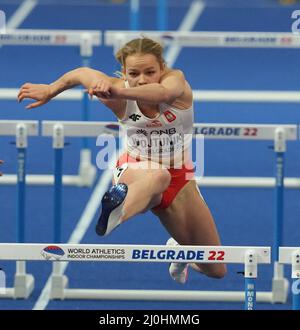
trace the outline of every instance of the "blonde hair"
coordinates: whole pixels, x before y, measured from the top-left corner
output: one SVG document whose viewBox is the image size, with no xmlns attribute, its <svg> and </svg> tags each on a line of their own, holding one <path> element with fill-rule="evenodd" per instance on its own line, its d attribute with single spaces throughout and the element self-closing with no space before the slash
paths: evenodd
<svg viewBox="0 0 300 330">
<path fill-rule="evenodd" d="M 131 55 L 140 54 L 151 54 L 155 56 L 162 67 L 166 64 L 163 58 L 163 46 L 159 43 L 151 39 L 146 37 L 142 37 L 142 38 L 135 39 L 128 42 L 120 49 L 116 53 L 115 57 L 120 64 L 121 64 L 122 68 L 125 68 L 125 62 L 127 57 Z"/>
</svg>

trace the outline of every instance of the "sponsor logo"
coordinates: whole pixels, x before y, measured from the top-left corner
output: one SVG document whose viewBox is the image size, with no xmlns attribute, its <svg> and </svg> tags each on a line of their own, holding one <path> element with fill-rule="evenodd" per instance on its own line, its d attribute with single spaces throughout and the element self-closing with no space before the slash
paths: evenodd
<svg viewBox="0 0 300 330">
<path fill-rule="evenodd" d="M 240 136 L 240 128 L 226 127 L 207 127 L 203 126 L 205 127 L 195 127 L 194 130 L 194 134 L 200 134 L 212 136 Z"/>
<path fill-rule="evenodd" d="M 147 136 L 148 135 L 146 130 L 140 129 L 136 131 L 136 134 L 141 135 Z"/>
<path fill-rule="evenodd" d="M 174 122 L 172 121 L 176 120 L 176 115 L 174 114 L 169 110 L 168 110 L 163 113 L 168 122 Z"/>
<path fill-rule="evenodd" d="M 275 37 L 225 37 L 224 42 L 230 44 L 255 44 L 268 45 L 272 45 L 276 44 L 277 38 Z"/>
<path fill-rule="evenodd" d="M 253 284 L 247 284 L 246 302 L 247 304 L 247 310 L 253 310 L 254 308 L 255 291 L 255 288 Z"/>
<path fill-rule="evenodd" d="M 196 251 L 188 250 L 187 251 L 183 250 L 173 251 L 175 250 L 161 250 L 155 251 L 157 250 L 138 249 L 134 249 L 132 252 L 132 259 L 137 260 L 158 260 L 177 261 L 202 260 L 204 260 L 204 255 L 205 251 L 201 250 Z"/>
<path fill-rule="evenodd" d="M 53 259 L 58 260 L 62 258 L 65 254 L 64 250 L 59 247 L 60 246 L 53 245 L 49 245 L 43 249 L 41 253 L 43 257 L 47 260 Z"/>
<path fill-rule="evenodd" d="M 168 110 L 164 112 L 164 115 L 169 123 L 170 123 L 176 119 L 176 117 L 173 112 L 172 112 L 169 110 Z"/>
<path fill-rule="evenodd" d="M 25 43 L 37 43 L 39 44 L 46 43 L 50 42 L 51 38 L 51 36 L 49 35 L 21 35 L 7 34 L 3 34 L 5 35 L 0 35 L 0 41 L 12 42 Z"/>
<path fill-rule="evenodd" d="M 241 136 L 254 137 L 252 138 L 258 137 L 259 133 L 259 132 L 258 128 L 254 127 L 247 127 L 243 128 L 233 127 L 212 127 L 204 126 L 202 127 L 194 127 L 194 133 L 195 135 L 214 136 Z"/>
<path fill-rule="evenodd" d="M 141 117 L 142 116 L 135 114 L 133 114 L 129 116 L 130 119 L 135 122 L 139 120 Z"/>
<path fill-rule="evenodd" d="M 168 136 L 175 134 L 176 132 L 176 128 L 174 127 L 171 128 L 163 130 L 152 130 L 150 134 L 153 135 L 153 134 L 158 135 L 170 135 Z"/>
<path fill-rule="evenodd" d="M 125 259 L 125 250 L 123 249 L 118 249 L 110 248 L 112 249 L 106 248 L 101 249 L 99 248 L 68 248 L 66 257 L 67 259 L 78 260 L 94 260 L 103 259 L 108 260 Z"/>
</svg>

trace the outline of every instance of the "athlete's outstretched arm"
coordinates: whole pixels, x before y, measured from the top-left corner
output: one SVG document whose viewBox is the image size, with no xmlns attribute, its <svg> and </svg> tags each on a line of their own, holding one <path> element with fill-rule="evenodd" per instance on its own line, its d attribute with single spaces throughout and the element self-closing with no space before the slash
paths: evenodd
<svg viewBox="0 0 300 330">
<path fill-rule="evenodd" d="M 111 81 L 112 81 L 118 78 L 112 78 L 99 71 L 94 70 L 86 67 L 82 67 L 68 72 L 62 76 L 54 82 L 50 84 L 39 84 L 25 83 L 20 89 L 18 96 L 18 101 L 20 102 L 24 99 L 28 98 L 31 99 L 36 100 L 36 102 L 30 104 L 25 108 L 31 109 L 42 105 L 50 101 L 54 97 L 65 90 L 72 88 L 78 85 L 82 85 L 88 90 L 94 87 L 95 83 L 101 80 L 104 85 L 109 85 Z M 105 87 L 104 90 L 105 93 Z"/>
<path fill-rule="evenodd" d="M 142 85 L 137 87 L 129 88 L 122 88 L 120 92 L 120 97 L 125 99 L 138 100 L 155 104 L 163 102 L 166 103 L 171 103 L 175 101 L 175 99 L 179 97 L 183 94 L 185 85 L 185 79 L 183 73 L 180 71 L 174 71 L 169 74 L 159 83 L 154 83 Z"/>
</svg>

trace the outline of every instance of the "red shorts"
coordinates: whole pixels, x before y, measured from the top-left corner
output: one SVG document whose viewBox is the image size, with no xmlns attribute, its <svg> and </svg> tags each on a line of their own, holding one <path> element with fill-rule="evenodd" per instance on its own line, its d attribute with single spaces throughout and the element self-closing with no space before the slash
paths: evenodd
<svg viewBox="0 0 300 330">
<path fill-rule="evenodd" d="M 168 169 L 171 176 L 171 181 L 167 189 L 163 192 L 162 197 L 161 203 L 157 206 L 152 209 L 165 209 L 169 207 L 179 191 L 184 187 L 187 182 L 194 177 L 194 171 L 191 160 L 187 166 L 189 167 L 183 166 L 182 168 L 176 169 L 172 168 Z M 116 166 L 117 166 L 114 172 L 115 183 L 117 183 L 120 178 L 122 174 L 127 168 L 129 163 L 135 163 L 140 161 L 131 157 L 125 152 L 118 160 Z"/>
</svg>

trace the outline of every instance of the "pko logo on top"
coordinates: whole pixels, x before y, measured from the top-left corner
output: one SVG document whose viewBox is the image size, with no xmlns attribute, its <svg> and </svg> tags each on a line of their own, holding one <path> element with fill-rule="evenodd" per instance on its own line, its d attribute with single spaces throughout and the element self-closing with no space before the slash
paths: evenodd
<svg viewBox="0 0 300 330">
<path fill-rule="evenodd" d="M 0 12 L 0 34 L 5 34 L 6 32 L 6 18 L 5 14 L 1 9 Z"/>
</svg>

